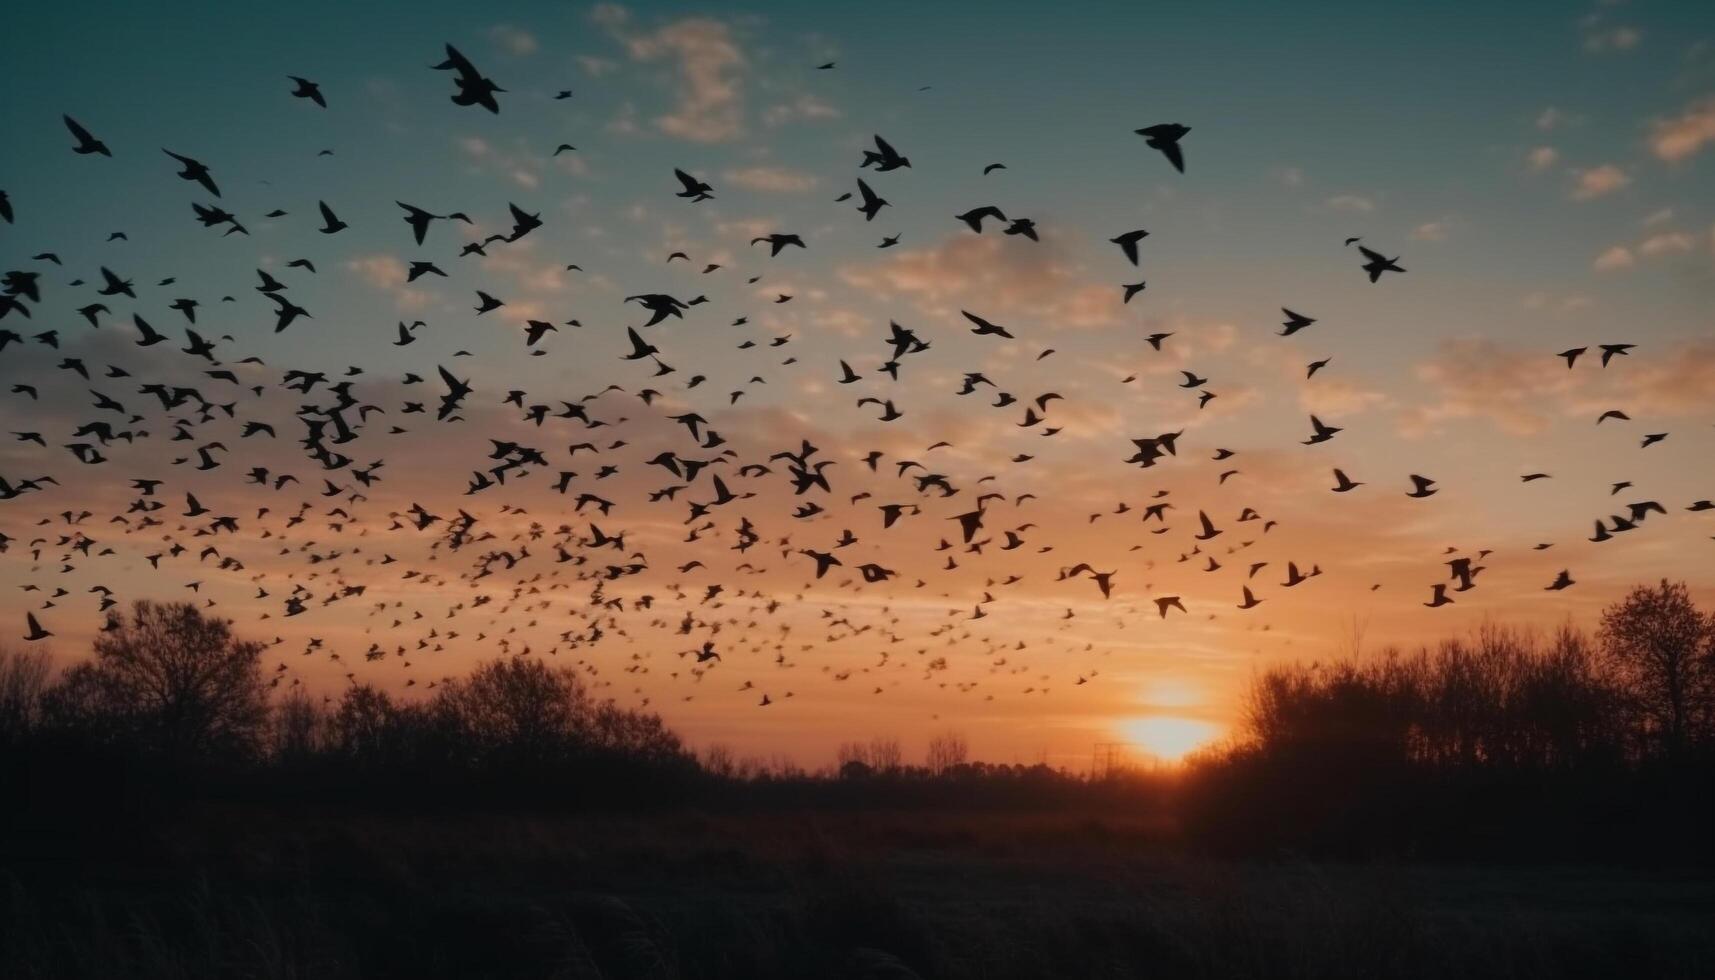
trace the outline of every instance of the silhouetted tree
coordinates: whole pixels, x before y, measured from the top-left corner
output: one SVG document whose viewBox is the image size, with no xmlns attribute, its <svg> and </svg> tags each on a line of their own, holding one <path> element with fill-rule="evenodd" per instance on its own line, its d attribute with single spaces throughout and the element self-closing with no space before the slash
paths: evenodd
<svg viewBox="0 0 1715 980">
<path fill-rule="evenodd" d="M 103 738 L 130 741 L 179 761 L 219 754 L 250 754 L 260 747 L 269 714 L 260 669 L 261 644 L 236 639 L 227 621 L 206 617 L 191 603 L 159 603 L 142 600 L 134 604 L 129 618 L 113 611 L 94 645 L 94 658 L 67 670 L 47 701 L 58 719 Z"/>
<path fill-rule="evenodd" d="M 39 723 L 44 693 L 48 688 L 51 675 L 49 655 L 44 651 L 26 651 L 0 648 L 0 745 L 15 745 L 27 737 Z"/>
<path fill-rule="evenodd" d="M 479 758 L 503 756 L 512 761 L 541 761 L 571 741 L 592 734 L 592 710 L 585 688 L 575 672 L 569 669 L 553 670 L 539 660 L 516 657 L 501 658 L 477 665 L 468 676 L 442 685 L 430 709 L 456 733 L 462 746 Z"/>
<path fill-rule="evenodd" d="M 719 778 L 732 778 L 737 775 L 739 767 L 732 749 L 723 743 L 712 743 L 704 747 L 701 756 L 700 763 L 705 772 Z"/>
<path fill-rule="evenodd" d="M 903 749 L 897 738 L 875 737 L 869 743 L 867 762 L 878 772 L 890 773 L 900 770 L 903 765 Z"/>
<path fill-rule="evenodd" d="M 1606 664 L 1617 685 L 1636 713 L 1645 739 L 1670 756 L 1677 756 L 1689 742 L 1709 735 L 1712 709 L 1715 705 L 1715 624 L 1696 608 L 1685 585 L 1663 580 L 1655 587 L 1639 587 L 1604 611 L 1599 635 Z"/>
<path fill-rule="evenodd" d="M 876 773 L 891 773 L 899 771 L 903 765 L 903 753 L 899 740 L 892 738 L 876 737 L 867 742 L 847 742 L 840 745 L 836 752 L 836 767 L 842 776 L 848 775 L 845 769 L 855 762 L 859 768 L 853 768 L 851 775 L 861 776 Z"/>
<path fill-rule="evenodd" d="M 311 696 L 301 688 L 295 688 L 273 706 L 271 731 L 271 751 L 276 759 L 287 762 L 302 761 L 319 754 L 327 741 L 331 719 L 319 700 Z"/>
<path fill-rule="evenodd" d="M 645 764 L 677 764 L 690 758 L 677 734 L 670 730 L 658 715 L 625 708 L 611 702 L 603 702 L 595 707 L 587 725 L 575 730 L 594 749 L 619 755 L 631 762 Z"/>
<path fill-rule="evenodd" d="M 379 764 L 388 753 L 391 732 L 394 722 L 394 706 L 389 695 L 368 684 L 358 684 L 347 689 L 332 716 L 330 723 L 332 748 L 345 757 L 361 764 Z"/>
<path fill-rule="evenodd" d="M 933 736 L 928 743 L 926 758 L 926 765 L 932 775 L 940 776 L 955 768 L 964 764 L 968 758 L 968 744 L 964 736 L 957 732 L 950 731 Z"/>
</svg>

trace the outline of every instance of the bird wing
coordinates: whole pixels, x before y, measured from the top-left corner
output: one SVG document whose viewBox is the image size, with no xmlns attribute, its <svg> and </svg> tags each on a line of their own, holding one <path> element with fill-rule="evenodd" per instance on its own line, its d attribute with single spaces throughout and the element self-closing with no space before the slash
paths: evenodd
<svg viewBox="0 0 1715 980">
<path fill-rule="evenodd" d="M 1165 143 L 1158 148 L 1179 173 L 1183 173 L 1185 168 L 1183 152 L 1177 143 Z"/>
</svg>

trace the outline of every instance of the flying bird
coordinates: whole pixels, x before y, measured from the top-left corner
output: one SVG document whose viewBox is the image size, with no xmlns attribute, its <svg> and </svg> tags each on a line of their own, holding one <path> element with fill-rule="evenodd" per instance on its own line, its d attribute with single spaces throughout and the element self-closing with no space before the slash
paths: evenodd
<svg viewBox="0 0 1715 980">
<path fill-rule="evenodd" d="M 1184 157 L 1179 143 L 1182 138 L 1190 132 L 1189 127 L 1176 123 L 1154 125 L 1136 130 L 1135 134 L 1145 136 L 1147 145 L 1163 154 L 1177 172 L 1184 173 L 1185 169 Z"/>
<path fill-rule="evenodd" d="M 82 155 L 100 154 L 111 158 L 112 154 L 106 144 L 96 138 L 85 128 L 70 116 L 65 114 L 62 118 L 67 128 L 78 142 L 73 148 L 74 153 Z"/>
<path fill-rule="evenodd" d="M 302 77 L 294 76 L 286 76 L 296 84 L 291 96 L 308 99 L 320 107 L 326 109 L 328 105 L 318 84 Z"/>
<path fill-rule="evenodd" d="M 712 199 L 714 195 L 712 186 L 694 177 L 682 170 L 675 169 L 674 174 L 683 187 L 675 196 L 691 200 L 694 203 Z"/>
<path fill-rule="evenodd" d="M 1403 273 L 1405 270 L 1397 264 L 1398 258 L 1388 258 L 1360 244 L 1359 249 L 1367 261 L 1362 267 L 1367 274 L 1371 283 L 1376 283 L 1384 272 L 1390 272 Z"/>
</svg>

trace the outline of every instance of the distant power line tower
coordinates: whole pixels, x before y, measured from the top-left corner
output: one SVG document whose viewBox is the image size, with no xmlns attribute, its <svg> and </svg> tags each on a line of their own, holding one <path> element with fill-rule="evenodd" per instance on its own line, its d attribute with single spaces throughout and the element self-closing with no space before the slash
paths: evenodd
<svg viewBox="0 0 1715 980">
<path fill-rule="evenodd" d="M 1099 742 L 1094 745 L 1091 769 L 1092 779 L 1104 780 L 1116 775 L 1128 767 L 1128 756 L 1129 744 L 1124 742 Z"/>
</svg>

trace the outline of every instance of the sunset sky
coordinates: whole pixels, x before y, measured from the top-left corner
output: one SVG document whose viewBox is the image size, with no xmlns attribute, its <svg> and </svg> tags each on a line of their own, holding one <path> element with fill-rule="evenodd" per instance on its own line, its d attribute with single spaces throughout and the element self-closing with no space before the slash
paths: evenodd
<svg viewBox="0 0 1715 980">
<path fill-rule="evenodd" d="M 1631 584 L 1669 576 L 1715 599 L 1715 511 L 1687 512 L 1715 494 L 1715 6 L 1706 3 L 1189 5 L 921 4 L 521 5 L 503 19 L 481 4 L 429 2 L 398 10 L 322 4 L 29 5 L 7 13 L 0 177 L 15 219 L 0 225 L 0 270 L 38 273 L 41 296 L 0 323 L 0 477 L 59 481 L 0 502 L 0 621 L 15 646 L 33 612 L 62 660 L 82 656 L 100 623 L 99 597 L 207 600 L 268 649 L 268 672 L 333 695 L 353 676 L 407 698 L 500 653 L 576 666 L 599 695 L 658 711 L 694 744 L 825 765 L 842 740 L 896 735 L 914 756 L 934 732 L 963 731 L 978 758 L 1083 767 L 1105 741 L 1168 757 L 1229 729 L 1248 680 L 1265 665 L 1431 642 L 1491 623 L 1586 626 Z M 330 407 L 345 380 L 370 414 L 331 471 L 306 455 L 300 406 Z M 450 102 L 449 42 L 502 88 L 498 115 Z M 472 472 L 494 465 L 491 438 L 541 450 L 549 463 L 467 496 Z M 1041 240 L 970 230 L 953 216 L 986 204 L 1035 221 Z M 795 496 L 784 459 L 809 439 L 833 489 Z M 94 420 L 137 433 L 84 465 L 66 448 Z M 1183 175 L 1133 130 L 1173 121 L 1188 126 Z M 275 276 L 310 315 L 278 333 L 256 270 Z M 654 328 L 628 295 L 708 298 Z M 510 231 L 509 202 L 543 221 L 527 235 L 460 258 L 463 244 Z M 440 366 L 472 386 L 456 421 L 436 421 Z M 931 344 L 884 375 L 890 320 Z M 1667 510 L 1599 544 L 1593 529 L 1647 500 Z M 216 408 L 164 410 L 147 383 L 194 387 Z M 1176 454 L 1140 469 L 1132 440 L 1182 430 Z M 417 247 L 396 200 L 474 222 L 436 221 Z M 162 147 L 208 165 L 222 197 L 181 179 Z M 980 553 L 967 553 L 956 520 L 989 492 Z M 911 161 L 908 169 L 858 169 L 877 133 Z M 191 202 L 233 211 L 248 236 L 198 225 Z M 1408 270 L 1369 282 L 1353 236 Z M 848 199 L 860 176 L 890 204 L 868 223 Z M 648 460 L 710 458 L 735 453 L 687 482 Z M 689 522 L 714 473 L 741 497 Z M 800 549 L 830 551 L 847 528 L 857 538 L 823 579 Z M 113 154 L 76 155 L 62 113 L 87 127 Z M 676 371 L 624 359 L 633 326 Z M 436 546 L 462 507 L 486 541 Z M 672 416 L 695 412 L 726 441 L 705 449 Z M 713 185 L 712 201 L 678 199 L 677 167 Z M 137 298 L 97 296 L 103 266 L 134 282 Z M 1457 594 L 1446 561 L 1463 555 L 1486 570 Z M 158 513 L 135 510 L 137 478 L 160 480 Z M 216 364 L 184 352 L 187 326 L 216 344 Z M 416 504 L 444 519 L 426 532 L 393 518 Z M 1109 238 L 1146 228 L 1136 269 Z M 319 83 L 328 108 L 292 96 L 290 74 Z M 1002 325 L 1017 339 L 972 335 L 964 310 Z M 1080 562 L 1114 574 L 1109 599 L 1088 575 L 1059 576 Z M 292 368 L 328 376 L 306 394 L 281 385 Z M 777 232 L 803 237 L 776 257 L 750 239 Z M 550 413 L 540 426 L 504 400 L 511 390 Z M 614 502 L 610 515 L 572 508 L 584 491 Z M 558 324 L 530 356 L 525 321 Z M 1318 321 L 1282 338 L 1283 306 Z M 920 506 L 883 531 L 880 504 Z M 1408 498 L 1412 473 L 1435 479 L 1435 496 Z M 932 472 L 959 492 L 946 498 L 912 480 Z M 133 313 L 169 338 L 143 349 Z M 1343 432 L 1311 446 L 1311 414 Z M 77 309 L 99 300 L 111 308 L 93 330 Z M 1324 574 L 1285 588 L 1288 561 Z M 196 448 L 219 441 L 215 468 L 198 470 Z M 320 201 L 350 227 L 321 234 Z M 647 569 L 602 582 L 604 568 L 636 562 Z M 1637 345 L 1603 367 L 1599 344 Z M 307 590 L 302 615 L 284 615 L 294 586 Z M 592 546 L 591 520 L 625 547 Z M 405 282 L 413 259 L 446 271 Z M 1364 486 L 1333 494 L 1335 467 Z M 582 403 L 594 428 L 555 413 Z M 506 304 L 477 316 L 478 289 Z M 1200 510 L 1223 533 L 1199 542 Z M 960 396 L 967 371 L 994 382 Z M 1438 582 L 1456 603 L 1425 608 Z M 169 304 L 198 300 L 194 325 Z M 898 575 L 868 584 L 866 561 Z M 681 656 L 710 642 L 720 661 Z M 367 488 L 351 472 L 382 460 Z M 735 551 L 746 519 L 760 540 Z M 186 518 L 187 491 L 210 512 Z"/>
</svg>

